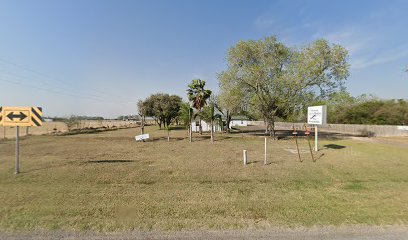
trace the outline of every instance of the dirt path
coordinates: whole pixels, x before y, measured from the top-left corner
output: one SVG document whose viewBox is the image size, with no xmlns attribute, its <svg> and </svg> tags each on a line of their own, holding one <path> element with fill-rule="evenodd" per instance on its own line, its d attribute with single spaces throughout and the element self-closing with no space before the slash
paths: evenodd
<svg viewBox="0 0 408 240">
<path fill-rule="evenodd" d="M 37 240 L 48 239 L 62 239 L 71 240 L 75 239 L 98 240 L 106 240 L 121 239 L 125 240 L 136 239 L 155 239 L 159 240 L 164 239 L 269 239 L 290 240 L 298 239 L 311 240 L 320 239 L 343 240 L 347 239 L 370 240 L 377 240 L 388 239 L 397 240 L 408 239 L 408 226 L 394 226 L 380 227 L 372 226 L 368 227 L 364 226 L 350 226 L 346 227 L 323 227 L 307 228 L 285 229 L 264 230 L 260 231 L 250 230 L 222 231 L 196 231 L 174 232 L 160 232 L 156 231 L 148 232 L 137 232 L 113 234 L 96 234 L 88 232 L 39 232 L 31 233 L 9 234 L 0 233 L 0 239 L 8 240 L 27 239 L 33 239 Z"/>
</svg>

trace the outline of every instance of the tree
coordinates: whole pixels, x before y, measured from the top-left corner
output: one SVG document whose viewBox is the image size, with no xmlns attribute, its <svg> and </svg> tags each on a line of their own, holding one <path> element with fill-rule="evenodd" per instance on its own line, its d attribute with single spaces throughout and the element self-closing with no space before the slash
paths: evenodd
<svg viewBox="0 0 408 240">
<path fill-rule="evenodd" d="M 358 104 L 359 99 L 352 96 L 347 92 L 345 91 L 338 91 L 340 92 L 335 92 L 329 95 L 325 98 L 318 98 L 311 102 L 310 105 L 327 105 L 327 119 L 328 123 L 337 123 L 341 122 L 345 112 L 349 109 L 353 107 L 357 102 Z M 306 108 L 305 111 L 306 113 Z"/>
<path fill-rule="evenodd" d="M 137 103 L 138 111 L 138 113 L 141 119 L 141 132 L 142 136 L 144 134 L 145 118 L 148 113 L 147 111 L 147 107 L 143 101 L 141 100 L 140 99 Z"/>
<path fill-rule="evenodd" d="M 204 107 L 202 111 L 197 113 L 197 117 L 198 116 L 205 121 L 210 124 L 211 142 L 214 142 L 214 124 L 216 121 L 217 120 L 221 120 L 221 118 L 220 114 L 216 114 L 215 111 L 215 103 L 213 99 L 211 99 L 209 105 Z"/>
<path fill-rule="evenodd" d="M 274 37 L 268 37 L 262 40 L 254 41 L 240 41 L 227 52 L 227 69 L 219 74 L 220 89 L 230 89 L 236 92 L 251 113 L 262 117 L 271 136 L 275 139 L 275 131 L 274 124 L 277 117 L 286 119 L 302 111 L 312 94 L 323 96 L 331 93 L 338 88 L 342 88 L 344 80 L 349 76 L 347 60 L 347 51 L 339 45 L 332 45 L 324 40 L 318 40 L 304 47 L 298 48 L 288 48 Z"/>
<path fill-rule="evenodd" d="M 62 123 L 63 121 L 66 125 L 69 133 L 75 129 L 79 129 L 81 128 L 82 120 L 79 116 L 72 115 L 66 118 L 62 118 Z"/>
<path fill-rule="evenodd" d="M 193 110 L 188 103 L 183 102 L 181 105 L 179 114 L 179 118 L 182 122 L 184 126 L 188 129 L 189 139 L 190 142 L 192 142 L 192 135 L 191 122 L 193 118 Z"/>
<path fill-rule="evenodd" d="M 245 95 L 242 91 L 242 88 L 233 85 L 234 81 L 228 81 L 228 79 L 220 79 L 223 78 L 228 78 L 233 76 L 226 74 L 219 74 L 219 78 L 224 84 L 220 85 L 220 93 L 218 96 L 218 101 L 217 108 L 222 114 L 225 118 L 225 125 L 227 133 L 231 132 L 229 126 L 233 115 L 245 112 L 243 108 L 244 104 L 243 105 L 243 100 Z"/>
<path fill-rule="evenodd" d="M 192 106 L 196 109 L 197 109 L 200 114 L 202 110 L 202 109 L 206 104 L 208 98 L 211 96 L 212 92 L 211 90 L 207 90 L 203 87 L 205 87 L 205 81 L 198 79 L 194 79 L 196 80 L 192 80 L 191 84 L 188 85 L 187 94 L 189 101 L 192 102 Z M 200 118 L 199 125 L 199 129 L 201 135 L 202 131 L 201 120 Z"/>
<path fill-rule="evenodd" d="M 156 93 L 158 94 L 153 94 L 144 101 L 138 103 L 140 103 L 139 109 L 142 109 L 142 115 L 147 116 L 153 117 L 161 129 L 162 125 L 165 127 L 170 125 L 175 118 L 178 117 L 180 108 L 182 101 L 181 97 L 176 95 L 172 95 L 161 93 Z"/>
</svg>

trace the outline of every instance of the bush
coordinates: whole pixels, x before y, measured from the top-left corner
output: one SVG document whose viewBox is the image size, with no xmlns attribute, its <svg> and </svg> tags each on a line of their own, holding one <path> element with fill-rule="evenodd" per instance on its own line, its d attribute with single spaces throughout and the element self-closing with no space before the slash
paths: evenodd
<svg viewBox="0 0 408 240">
<path fill-rule="evenodd" d="M 360 132 L 360 136 L 365 137 L 374 137 L 375 135 L 375 133 L 366 129 L 361 130 L 358 132 Z"/>
</svg>

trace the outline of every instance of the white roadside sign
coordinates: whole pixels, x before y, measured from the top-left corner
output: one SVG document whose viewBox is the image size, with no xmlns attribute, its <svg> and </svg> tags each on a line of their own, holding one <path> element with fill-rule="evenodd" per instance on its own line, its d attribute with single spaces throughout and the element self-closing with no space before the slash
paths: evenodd
<svg viewBox="0 0 408 240">
<path fill-rule="evenodd" d="M 323 105 L 324 106 L 314 106 L 308 107 L 308 109 L 307 120 L 308 124 L 319 125 L 325 125 L 327 122 L 327 106 Z"/>
<path fill-rule="evenodd" d="M 327 123 L 327 106 L 323 105 L 321 106 L 314 106 L 308 107 L 307 122 L 309 124 L 315 125 L 315 151 L 317 151 L 319 150 L 318 145 L 318 125 L 326 125 Z"/>
<path fill-rule="evenodd" d="M 149 134 L 145 134 L 141 135 L 135 136 L 135 140 L 137 141 L 146 140 L 144 139 L 149 139 Z"/>
</svg>

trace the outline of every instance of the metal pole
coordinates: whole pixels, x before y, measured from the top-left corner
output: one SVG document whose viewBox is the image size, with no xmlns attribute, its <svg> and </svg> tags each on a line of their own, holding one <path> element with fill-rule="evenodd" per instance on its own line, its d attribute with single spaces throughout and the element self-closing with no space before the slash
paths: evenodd
<svg viewBox="0 0 408 240">
<path fill-rule="evenodd" d="M 264 156 L 264 163 L 266 166 L 267 162 L 267 139 L 265 136 L 265 141 Z"/>
<path fill-rule="evenodd" d="M 315 150 L 317 153 L 318 149 L 318 128 L 316 124 L 315 126 Z"/>
<path fill-rule="evenodd" d="M 293 133 L 296 145 L 298 156 L 300 162 L 302 162 L 302 160 L 300 154 L 299 148 L 297 140 L 297 134 L 298 134 L 296 130 L 296 128 L 293 124 Z"/>
<path fill-rule="evenodd" d="M 192 140 L 192 125 L 191 112 L 191 108 L 189 105 L 189 126 L 188 124 L 189 128 L 189 141 L 191 144 Z"/>
<path fill-rule="evenodd" d="M 305 127 L 305 134 L 307 135 L 307 139 L 309 147 L 309 148 L 313 162 L 315 162 L 315 160 L 313 154 L 312 148 L 310 142 L 310 132 L 306 125 L 304 125 Z"/>
<path fill-rule="evenodd" d="M 18 174 L 19 172 L 19 126 L 17 126 L 16 129 L 16 138 L 15 155 L 15 174 Z"/>
</svg>

